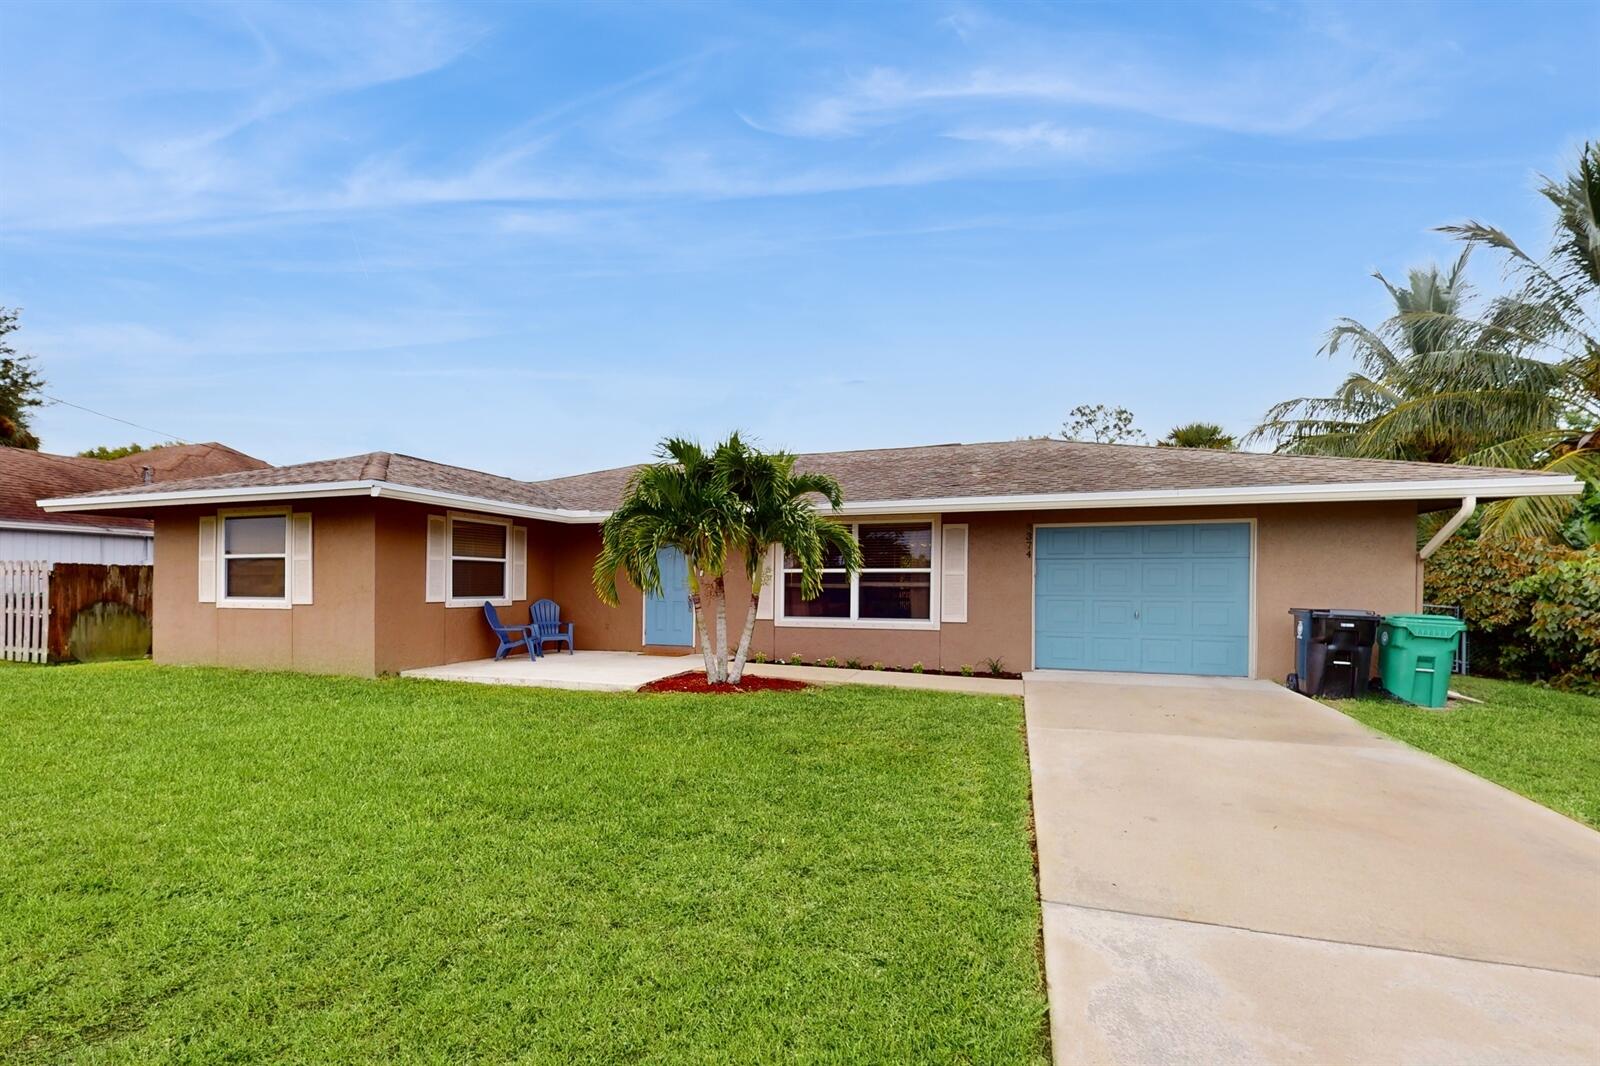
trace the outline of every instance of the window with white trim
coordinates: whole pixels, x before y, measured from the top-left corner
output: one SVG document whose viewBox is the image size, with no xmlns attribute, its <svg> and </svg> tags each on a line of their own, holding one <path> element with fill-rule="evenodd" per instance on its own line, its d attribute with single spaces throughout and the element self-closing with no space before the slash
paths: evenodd
<svg viewBox="0 0 1600 1066">
<path fill-rule="evenodd" d="M 266 605 L 289 603 L 289 574 L 288 513 L 223 515 L 221 521 L 220 602 Z"/>
<path fill-rule="evenodd" d="M 841 555 L 830 551 L 824 560 L 821 595 L 809 600 L 802 598 L 802 574 L 793 558 L 785 554 L 781 585 L 781 616 L 787 620 L 850 623 L 934 623 L 932 608 L 934 524 L 928 521 L 852 523 L 849 528 L 861 548 L 863 566 L 854 576 L 845 571 Z"/>
<path fill-rule="evenodd" d="M 509 522 L 491 518 L 467 518 L 451 516 L 449 539 L 449 567 L 450 581 L 449 598 L 453 601 L 501 601 L 509 599 Z"/>
</svg>

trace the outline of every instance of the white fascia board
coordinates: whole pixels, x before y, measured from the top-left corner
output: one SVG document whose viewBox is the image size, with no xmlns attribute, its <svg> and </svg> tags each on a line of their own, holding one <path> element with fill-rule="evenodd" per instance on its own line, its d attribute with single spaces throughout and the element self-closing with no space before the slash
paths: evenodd
<svg viewBox="0 0 1600 1066">
<path fill-rule="evenodd" d="M 84 512 L 106 510 L 124 510 L 136 508 L 239 503 L 261 500 L 288 500 L 371 495 L 372 481 L 357 481 L 225 488 L 192 489 L 163 492 L 106 494 L 86 497 L 68 497 L 37 500 L 37 505 L 48 512 Z"/>
<path fill-rule="evenodd" d="M 535 507 L 479 497 L 372 480 L 182 490 L 166 492 L 116 493 L 85 497 L 68 497 L 39 500 L 37 505 L 49 512 L 82 512 L 196 505 L 226 505 L 266 501 L 353 497 L 378 497 L 475 510 L 483 513 L 531 518 L 566 523 L 595 523 L 603 520 L 609 512 L 576 511 Z"/>
<path fill-rule="evenodd" d="M 153 530 L 78 524 L 47 522 L 34 522 L 22 520 L 0 520 L 0 530 L 73 534 L 93 536 L 118 536 L 149 539 L 153 537 Z"/>
<path fill-rule="evenodd" d="M 842 509 L 843 514 L 905 514 L 930 512 L 1049 510 L 1147 506 L 1166 507 L 1317 502 L 1456 499 L 1469 495 L 1488 498 L 1581 494 L 1584 482 L 1565 474 L 1533 477 L 1441 479 L 1437 480 L 1210 488 L 936 498 L 880 501 L 849 500 Z"/>
</svg>

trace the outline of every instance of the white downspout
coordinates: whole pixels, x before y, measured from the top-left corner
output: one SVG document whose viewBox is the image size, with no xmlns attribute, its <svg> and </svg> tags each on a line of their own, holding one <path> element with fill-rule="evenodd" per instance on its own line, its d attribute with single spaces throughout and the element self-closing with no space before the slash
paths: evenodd
<svg viewBox="0 0 1600 1066">
<path fill-rule="evenodd" d="M 1418 553 L 1418 561 L 1425 561 L 1472 515 L 1477 505 L 1477 497 L 1468 496 L 1462 499 L 1460 508 L 1435 534 Z"/>
</svg>

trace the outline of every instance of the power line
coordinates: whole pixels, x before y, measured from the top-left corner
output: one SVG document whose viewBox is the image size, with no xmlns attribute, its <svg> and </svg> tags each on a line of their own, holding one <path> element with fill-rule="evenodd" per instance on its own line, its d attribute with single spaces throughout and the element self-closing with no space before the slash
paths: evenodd
<svg viewBox="0 0 1600 1066">
<path fill-rule="evenodd" d="M 47 393 L 39 393 L 46 399 L 53 403 L 66 406 L 158 435 L 181 444 L 191 443 L 177 435 L 104 413 L 54 396 Z"/>
</svg>

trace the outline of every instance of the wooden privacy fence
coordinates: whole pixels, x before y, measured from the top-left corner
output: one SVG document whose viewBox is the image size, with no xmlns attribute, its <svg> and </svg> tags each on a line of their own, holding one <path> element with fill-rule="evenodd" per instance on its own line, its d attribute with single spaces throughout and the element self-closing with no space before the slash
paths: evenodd
<svg viewBox="0 0 1600 1066">
<path fill-rule="evenodd" d="M 138 658 L 148 655 L 151 649 L 152 566 L 27 562 L 0 562 L 0 659 L 33 663 Z"/>
<path fill-rule="evenodd" d="M 0 561 L 0 659 L 20 662 L 43 663 L 48 659 L 48 586 L 51 567 L 48 562 L 30 561 L 20 562 Z"/>
</svg>

